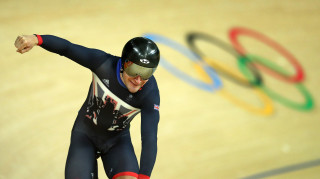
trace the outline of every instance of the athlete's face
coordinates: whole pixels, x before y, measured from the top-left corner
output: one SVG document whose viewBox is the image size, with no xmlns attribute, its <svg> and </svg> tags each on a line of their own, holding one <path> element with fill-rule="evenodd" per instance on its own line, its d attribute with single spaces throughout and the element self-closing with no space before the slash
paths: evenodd
<svg viewBox="0 0 320 179">
<path fill-rule="evenodd" d="M 140 76 L 133 77 L 129 76 L 124 70 L 123 75 L 121 75 L 122 79 L 122 80 L 128 89 L 131 93 L 136 93 L 148 80 L 148 79 L 146 80 L 142 80 Z"/>
</svg>

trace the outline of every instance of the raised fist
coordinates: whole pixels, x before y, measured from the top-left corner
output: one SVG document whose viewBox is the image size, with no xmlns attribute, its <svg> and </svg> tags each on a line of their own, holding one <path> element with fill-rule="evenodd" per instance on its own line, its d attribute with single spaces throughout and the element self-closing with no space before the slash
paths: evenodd
<svg viewBox="0 0 320 179">
<path fill-rule="evenodd" d="M 38 38 L 34 35 L 21 35 L 23 36 L 18 36 L 14 44 L 17 49 L 17 53 L 18 52 L 22 54 L 31 50 L 34 46 L 38 44 Z"/>
</svg>

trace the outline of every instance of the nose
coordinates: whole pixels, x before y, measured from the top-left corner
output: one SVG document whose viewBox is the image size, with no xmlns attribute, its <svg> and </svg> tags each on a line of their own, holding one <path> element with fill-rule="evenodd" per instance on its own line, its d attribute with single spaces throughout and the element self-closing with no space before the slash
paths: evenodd
<svg viewBox="0 0 320 179">
<path fill-rule="evenodd" d="M 140 84 L 142 80 L 140 76 L 138 76 L 134 78 L 135 82 L 139 84 Z"/>
</svg>

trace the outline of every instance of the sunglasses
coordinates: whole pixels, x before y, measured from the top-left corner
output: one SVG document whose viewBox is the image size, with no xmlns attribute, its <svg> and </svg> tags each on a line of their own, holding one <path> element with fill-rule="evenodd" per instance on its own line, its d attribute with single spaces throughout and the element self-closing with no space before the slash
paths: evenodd
<svg viewBox="0 0 320 179">
<path fill-rule="evenodd" d="M 127 75 L 131 77 L 135 77 L 140 76 L 142 80 L 147 80 L 152 76 L 156 69 L 157 68 L 150 68 L 141 66 L 134 63 L 130 61 L 126 61 L 124 64 L 124 70 L 127 74 Z"/>
</svg>

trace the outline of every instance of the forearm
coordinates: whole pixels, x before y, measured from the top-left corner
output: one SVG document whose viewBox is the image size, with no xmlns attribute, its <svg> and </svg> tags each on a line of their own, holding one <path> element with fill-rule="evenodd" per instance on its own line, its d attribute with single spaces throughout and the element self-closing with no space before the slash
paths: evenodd
<svg viewBox="0 0 320 179">
<path fill-rule="evenodd" d="M 27 52 L 31 50 L 34 46 L 38 45 L 47 50 L 51 52 L 59 54 L 68 58 L 79 64 L 92 70 L 93 72 L 97 68 L 108 58 L 108 54 L 100 50 L 94 49 L 89 48 L 72 43 L 64 39 L 55 36 L 49 35 L 21 35 L 23 36 L 18 36 L 14 44 L 18 52 L 22 54 Z"/>
<path fill-rule="evenodd" d="M 150 177 L 156 160 L 157 152 L 157 137 L 155 136 L 145 136 L 147 137 L 142 137 L 142 148 L 140 162 L 140 169 L 139 173 L 140 175 L 144 175 Z M 141 179 L 145 179 L 143 178 L 141 177 Z"/>
<path fill-rule="evenodd" d="M 63 56 L 68 56 L 70 52 L 69 53 L 72 44 L 68 41 L 59 37 L 54 36 L 50 35 L 37 35 L 38 41 L 42 43 L 37 44 L 40 46 L 44 49 L 51 52 L 56 53 Z"/>
<path fill-rule="evenodd" d="M 39 42 L 43 41 L 42 42 L 41 44 L 39 43 L 41 47 L 51 52 L 56 53 L 62 56 L 64 56 L 83 66 L 92 70 L 96 68 L 103 62 L 103 58 L 105 54 L 104 52 L 99 50 L 95 49 L 88 48 L 80 45 L 74 44 L 70 42 L 69 41 L 55 36 L 49 35 L 40 35 L 42 36 L 38 36 Z"/>
<path fill-rule="evenodd" d="M 159 104 L 159 95 L 157 89 L 155 93 L 150 93 L 149 99 L 148 97 L 146 103 L 146 104 L 141 113 L 141 134 L 142 146 L 140 162 L 140 170 L 139 172 L 141 176 L 145 175 L 149 177 L 150 177 L 156 160 L 157 152 L 157 141 L 158 125 L 160 117 L 158 109 L 157 111 L 154 107 L 155 104 Z M 149 179 L 146 177 L 141 177 L 138 179 Z"/>
</svg>

